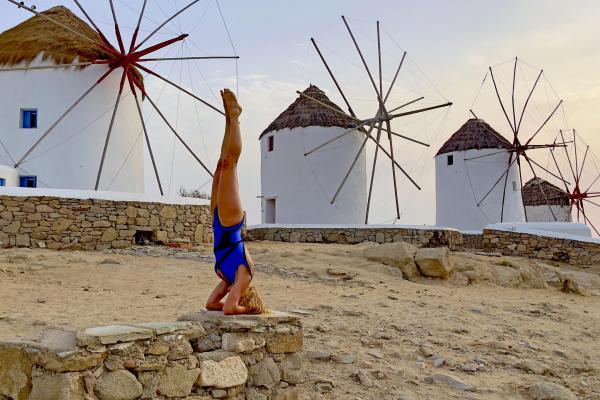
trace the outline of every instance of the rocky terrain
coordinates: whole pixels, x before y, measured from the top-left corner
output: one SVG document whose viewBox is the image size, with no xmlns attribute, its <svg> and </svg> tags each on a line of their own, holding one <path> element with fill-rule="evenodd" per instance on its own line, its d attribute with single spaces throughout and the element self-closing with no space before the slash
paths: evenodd
<svg viewBox="0 0 600 400">
<path fill-rule="evenodd" d="M 584 268 L 517 258 L 433 250 L 419 250 L 408 245 L 328 245 L 255 242 L 248 245 L 257 265 L 256 284 L 270 308 L 301 314 L 305 328 L 302 399 L 600 399 L 600 310 L 600 265 Z M 129 249 L 93 252 L 11 249 L 0 252 L 0 339 L 34 336 L 51 328 L 69 328 L 125 322 L 173 320 L 186 312 L 200 309 L 217 279 L 212 271 L 213 258 L 209 247 L 189 251 L 157 247 L 137 247 Z"/>
</svg>

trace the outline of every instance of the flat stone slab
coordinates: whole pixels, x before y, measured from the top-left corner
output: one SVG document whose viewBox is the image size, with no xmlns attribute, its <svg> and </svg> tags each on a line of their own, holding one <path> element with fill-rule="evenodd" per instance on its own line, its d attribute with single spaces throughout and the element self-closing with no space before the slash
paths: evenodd
<svg viewBox="0 0 600 400">
<path fill-rule="evenodd" d="M 291 323 L 299 321 L 300 316 L 278 311 L 269 311 L 268 313 L 258 314 L 226 315 L 219 311 L 212 311 L 202 310 L 200 311 L 187 313 L 178 318 L 178 321 L 210 322 L 219 325 L 225 325 L 231 328 L 238 326 L 239 330 L 251 329 L 258 326 L 274 326 L 283 323 Z"/>
<path fill-rule="evenodd" d="M 152 338 L 155 334 L 153 329 L 129 325 L 109 325 L 109 326 L 86 328 L 77 332 L 77 341 L 79 346 L 86 346 L 90 344 L 94 344 L 99 343 L 103 345 L 116 343 L 133 341 Z"/>
<path fill-rule="evenodd" d="M 193 323 L 186 321 L 179 321 L 175 322 L 159 322 L 143 323 L 125 324 L 123 325 L 134 327 L 147 329 L 151 329 L 156 335 L 161 335 L 175 333 L 181 331 L 192 329 L 197 327 Z"/>
</svg>

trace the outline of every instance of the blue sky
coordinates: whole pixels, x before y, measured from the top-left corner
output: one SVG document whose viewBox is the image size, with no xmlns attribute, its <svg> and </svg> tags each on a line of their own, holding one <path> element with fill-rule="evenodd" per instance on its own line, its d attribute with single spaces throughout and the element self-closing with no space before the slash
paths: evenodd
<svg viewBox="0 0 600 400">
<path fill-rule="evenodd" d="M 310 83 L 318 84 L 338 105 L 342 103 L 308 39 L 315 36 L 360 115 L 370 116 L 376 106 L 368 80 L 340 18 L 342 14 L 347 16 L 372 68 L 376 70 L 375 21 L 380 20 L 383 28 L 384 80 L 389 82 L 404 49 L 410 62 L 391 100 L 399 102 L 420 89 L 432 103 L 447 98 L 455 103 L 450 111 L 435 112 L 426 117 L 397 124 L 405 133 L 430 141 L 431 148 L 425 150 L 399 144 L 398 156 L 424 188 L 418 192 L 405 181 L 400 181 L 402 222 L 418 224 L 434 223 L 435 216 L 433 156 L 442 143 L 466 120 L 488 66 L 500 64 L 517 56 L 533 66 L 524 65 L 521 76 L 522 91 L 530 87 L 536 66 L 545 70 L 545 90 L 532 110 L 531 127 L 543 120 L 544 113 L 552 109 L 558 99 L 564 99 L 564 109 L 539 140 L 551 140 L 557 129 L 577 128 L 580 135 L 600 154 L 600 41 L 600 2 L 592 0 L 568 2 L 554 0 L 508 1 L 345 1 L 219 0 L 236 49 L 240 57 L 237 76 L 234 62 L 224 61 L 159 66 L 161 71 L 213 102 L 218 103 L 217 92 L 222 86 L 239 87 L 240 101 L 244 109 L 242 127 L 246 143 L 240 170 L 242 196 L 251 223 L 259 222 L 260 158 L 257 138 L 264 128 L 296 98 L 295 90 L 302 90 Z M 160 104 L 201 156 L 214 166 L 222 132 L 222 119 L 150 78 L 148 88 L 161 93 Z M 181 32 L 192 33 L 185 44 L 171 50 L 171 55 L 229 54 L 233 52 L 214 0 L 202 0 L 156 36 L 164 39 Z M 152 141 L 157 140 L 160 174 L 174 193 L 179 186 L 194 188 L 207 182 L 208 178 L 170 137 L 157 119 L 150 121 Z M 388 186 L 390 173 L 381 167 L 377 175 L 378 206 L 372 222 L 389 222 L 393 217 L 393 195 Z M 188 2 L 181 0 L 150 0 L 143 28 L 149 30 Z M 491 94 L 492 89 L 487 83 L 474 106 L 503 133 L 508 129 Z M 114 0 L 126 37 L 136 22 L 136 12 L 143 1 Z M 109 1 L 83 0 L 83 4 L 104 30 L 111 31 Z M 4 1 L 0 6 L 0 29 L 6 29 L 29 17 L 28 13 Z M 510 77 L 511 63 L 498 65 L 498 76 Z M 40 10 L 55 5 L 57 0 L 33 1 Z M 148 191 L 156 190 L 148 172 Z M 539 155 L 538 161 L 546 164 L 548 155 Z M 72 2 L 63 0 L 62 4 L 76 10 Z"/>
</svg>

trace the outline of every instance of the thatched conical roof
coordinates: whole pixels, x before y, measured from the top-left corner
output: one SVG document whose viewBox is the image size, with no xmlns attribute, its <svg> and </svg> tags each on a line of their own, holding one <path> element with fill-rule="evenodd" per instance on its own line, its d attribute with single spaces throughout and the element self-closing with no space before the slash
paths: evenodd
<svg viewBox="0 0 600 400">
<path fill-rule="evenodd" d="M 511 148 L 511 143 L 500 134 L 493 129 L 490 125 L 483 120 L 479 119 L 469 119 L 466 123 L 447 140 L 437 153 L 436 156 L 442 154 L 459 151 L 463 151 L 476 149 Z"/>
<path fill-rule="evenodd" d="M 569 196 L 565 191 L 545 180 L 540 178 L 532 178 L 523 186 L 522 190 L 523 202 L 525 206 L 539 206 L 552 205 L 565 206 L 569 205 Z"/>
<path fill-rule="evenodd" d="M 333 111 L 303 96 L 300 96 L 282 113 L 261 133 L 260 137 L 272 131 L 277 131 L 286 128 L 292 129 L 299 127 L 315 126 L 351 128 L 357 124 L 351 119 Z M 340 107 L 333 103 L 318 86 L 310 85 L 303 93 L 341 111 Z"/>
<path fill-rule="evenodd" d="M 78 36 L 51 21 L 37 15 L 0 34 L 0 65 L 11 66 L 25 62 L 29 63 L 42 53 L 44 61 L 49 59 L 58 64 L 72 63 L 77 57 L 80 62 L 85 62 L 110 58 L 109 54 L 93 43 Z M 65 7 L 57 6 L 42 12 L 44 14 L 56 20 L 78 32 L 101 43 L 101 39 L 96 31 Z"/>
</svg>

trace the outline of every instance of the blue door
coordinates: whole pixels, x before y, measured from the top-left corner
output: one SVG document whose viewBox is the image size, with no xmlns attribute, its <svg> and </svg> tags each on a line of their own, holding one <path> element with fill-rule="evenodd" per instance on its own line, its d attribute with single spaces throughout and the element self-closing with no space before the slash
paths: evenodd
<svg viewBox="0 0 600 400">
<path fill-rule="evenodd" d="M 35 188 L 37 187 L 37 177 L 35 176 L 21 176 L 20 179 L 20 187 Z"/>
</svg>

